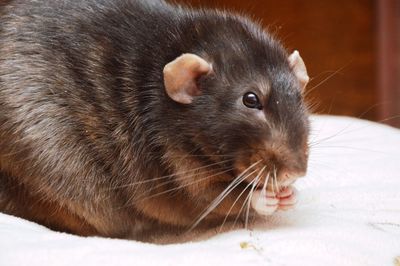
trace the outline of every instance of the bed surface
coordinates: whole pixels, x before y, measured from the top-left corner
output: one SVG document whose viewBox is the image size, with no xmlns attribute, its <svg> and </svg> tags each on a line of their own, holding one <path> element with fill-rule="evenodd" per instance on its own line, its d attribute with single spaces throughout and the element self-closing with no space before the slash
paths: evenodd
<svg viewBox="0 0 400 266">
<path fill-rule="evenodd" d="M 307 176 L 296 183 L 299 194 L 299 202 L 295 210 L 280 212 L 250 231 L 242 229 L 221 234 L 203 241 L 161 246 L 130 241 L 97 238 L 93 237 L 85 238 L 51 231 L 39 225 L 11 216 L 0 214 L 0 265 L 27 265 L 31 266 L 58 265 L 88 266 L 97 265 L 230 265 L 400 265 L 400 130 L 374 123 L 351 118 L 327 116 L 312 116 L 313 121 L 309 170 Z"/>
</svg>

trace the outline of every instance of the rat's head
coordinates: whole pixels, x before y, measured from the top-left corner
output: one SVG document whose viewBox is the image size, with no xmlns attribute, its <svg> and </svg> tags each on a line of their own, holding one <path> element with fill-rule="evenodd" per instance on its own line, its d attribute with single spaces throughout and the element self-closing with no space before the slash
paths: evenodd
<svg viewBox="0 0 400 266">
<path fill-rule="evenodd" d="M 297 50 L 289 56 L 278 42 L 266 33 L 252 25 L 241 23 L 232 27 L 219 27 L 217 32 L 209 31 L 201 44 L 191 51 L 181 55 L 166 65 L 164 69 L 164 83 L 167 94 L 172 101 L 176 118 L 176 127 L 180 129 L 178 138 L 183 150 L 188 154 L 187 159 L 198 162 L 200 166 L 214 165 L 219 167 L 219 171 L 226 170 L 223 175 L 214 176 L 209 185 L 219 182 L 229 183 L 233 180 L 243 181 L 243 185 L 239 186 L 242 191 L 249 182 L 261 187 L 268 180 L 266 186 L 271 190 L 288 186 L 305 173 L 307 168 L 309 123 L 307 110 L 304 105 L 302 93 L 308 81 L 308 77 L 304 63 Z"/>
</svg>

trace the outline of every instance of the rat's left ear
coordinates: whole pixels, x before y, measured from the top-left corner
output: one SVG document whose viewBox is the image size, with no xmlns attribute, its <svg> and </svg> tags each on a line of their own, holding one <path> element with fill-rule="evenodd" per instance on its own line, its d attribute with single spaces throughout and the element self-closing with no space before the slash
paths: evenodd
<svg viewBox="0 0 400 266">
<path fill-rule="evenodd" d="M 213 70 L 211 64 L 206 61 L 202 58 L 194 54 L 183 54 L 165 66 L 163 71 L 164 77 L 164 83 L 166 91 L 170 98 L 177 102 L 184 104 L 188 104 L 192 103 L 194 97 L 200 95 L 201 93 L 200 89 L 198 88 L 197 81 L 200 77 L 209 73 Z"/>
<path fill-rule="evenodd" d="M 300 83 L 301 90 L 304 91 L 304 90 L 306 86 L 309 81 L 309 77 L 308 76 L 306 67 L 302 58 L 297 50 L 295 50 L 288 58 L 289 63 L 290 67 L 291 67 Z"/>
</svg>

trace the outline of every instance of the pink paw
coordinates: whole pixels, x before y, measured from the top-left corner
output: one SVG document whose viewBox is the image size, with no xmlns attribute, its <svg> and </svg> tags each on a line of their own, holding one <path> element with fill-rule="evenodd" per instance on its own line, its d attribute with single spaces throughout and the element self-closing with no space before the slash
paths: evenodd
<svg viewBox="0 0 400 266">
<path fill-rule="evenodd" d="M 251 203 L 252 208 L 260 215 L 267 216 L 272 214 L 279 209 L 280 210 L 287 210 L 293 208 L 297 201 L 296 198 L 296 193 L 295 189 L 291 186 L 284 189 L 277 194 L 267 191 L 263 190 L 258 190 L 254 191 L 252 196 Z"/>
</svg>

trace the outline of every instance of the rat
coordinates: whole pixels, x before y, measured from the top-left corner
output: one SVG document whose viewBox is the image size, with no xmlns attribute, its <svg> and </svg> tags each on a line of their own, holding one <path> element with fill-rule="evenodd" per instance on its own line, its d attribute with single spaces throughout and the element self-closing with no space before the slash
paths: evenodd
<svg viewBox="0 0 400 266">
<path fill-rule="evenodd" d="M 52 1 L 6 0 L 0 6 L 0 211 L 36 222 L 54 230 L 85 236 L 99 236 L 150 241 L 160 234 L 180 235 L 192 228 L 212 228 L 233 220 L 247 220 L 252 216 L 269 216 L 278 210 L 292 208 L 296 201 L 292 183 L 307 172 L 309 120 L 302 93 L 309 79 L 304 62 L 297 51 L 289 54 L 279 41 L 259 25 L 243 15 L 211 9 L 195 9 L 161 1 L 118 0 Z"/>
</svg>

